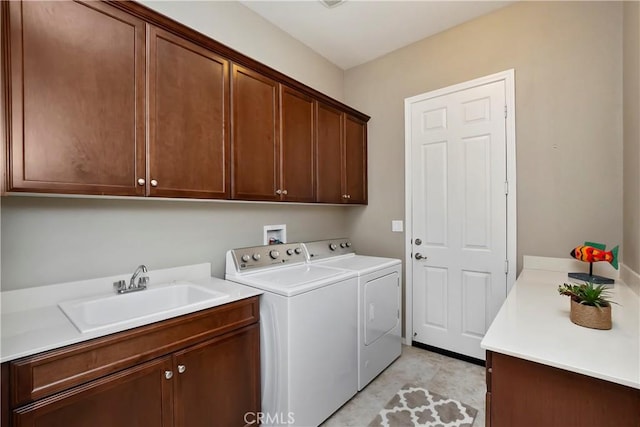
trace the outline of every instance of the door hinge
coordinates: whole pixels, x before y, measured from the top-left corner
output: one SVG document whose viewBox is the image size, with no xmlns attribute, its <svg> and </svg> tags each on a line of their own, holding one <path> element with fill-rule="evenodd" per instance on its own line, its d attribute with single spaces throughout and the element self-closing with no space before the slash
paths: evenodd
<svg viewBox="0 0 640 427">
<path fill-rule="evenodd" d="M 508 195 L 509 193 L 509 185 L 508 181 L 505 181 L 504 183 L 504 187 L 505 195 Z"/>
<path fill-rule="evenodd" d="M 507 114 L 508 108 L 507 110 L 507 105 L 505 105 L 504 108 L 504 117 L 507 118 Z"/>
<path fill-rule="evenodd" d="M 508 274 L 509 270 L 509 260 L 505 260 L 505 274 Z"/>
</svg>

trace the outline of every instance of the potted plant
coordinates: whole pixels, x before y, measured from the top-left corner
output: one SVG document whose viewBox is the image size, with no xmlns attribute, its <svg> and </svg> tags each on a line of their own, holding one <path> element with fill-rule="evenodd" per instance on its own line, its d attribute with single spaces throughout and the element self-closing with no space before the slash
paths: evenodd
<svg viewBox="0 0 640 427">
<path fill-rule="evenodd" d="M 594 286 L 590 281 L 584 284 L 566 284 L 559 286 L 558 291 L 561 295 L 566 295 L 570 297 L 571 301 L 570 318 L 573 323 L 582 326 L 595 329 L 612 329 L 611 304 L 615 302 L 609 300 L 609 290 L 603 285 Z"/>
</svg>

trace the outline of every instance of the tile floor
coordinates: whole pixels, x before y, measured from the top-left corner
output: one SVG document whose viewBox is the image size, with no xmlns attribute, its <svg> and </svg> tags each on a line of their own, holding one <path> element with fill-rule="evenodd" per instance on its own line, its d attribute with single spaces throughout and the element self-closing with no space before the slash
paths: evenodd
<svg viewBox="0 0 640 427">
<path fill-rule="evenodd" d="M 467 404 L 478 410 L 473 427 L 485 427 L 485 368 L 425 350 L 403 345 L 402 354 L 395 362 L 321 425 L 325 427 L 367 426 L 398 390 L 406 383 L 411 383 L 423 386 L 432 392 L 458 400 Z"/>
</svg>

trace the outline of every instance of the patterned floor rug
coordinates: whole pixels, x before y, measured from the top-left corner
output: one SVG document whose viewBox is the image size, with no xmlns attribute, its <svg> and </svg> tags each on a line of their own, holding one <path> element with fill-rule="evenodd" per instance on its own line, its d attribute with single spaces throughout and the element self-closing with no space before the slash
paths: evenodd
<svg viewBox="0 0 640 427">
<path fill-rule="evenodd" d="M 442 396 L 416 385 L 406 384 L 398 392 L 379 413 L 368 427 L 411 427 L 416 426 L 437 427 L 471 427 L 477 414 L 477 410 L 470 406 L 453 399 Z"/>
</svg>

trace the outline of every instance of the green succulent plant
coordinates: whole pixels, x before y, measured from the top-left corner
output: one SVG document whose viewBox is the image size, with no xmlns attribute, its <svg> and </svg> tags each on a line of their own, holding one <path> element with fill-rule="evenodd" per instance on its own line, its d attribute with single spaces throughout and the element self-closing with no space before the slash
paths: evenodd
<svg viewBox="0 0 640 427">
<path fill-rule="evenodd" d="M 583 284 L 564 284 L 559 286 L 558 289 L 559 294 L 569 296 L 570 298 L 578 303 L 585 305 L 599 307 L 597 308 L 608 307 L 612 303 L 617 304 L 610 300 L 610 290 L 603 285 L 595 285 L 590 282 Z"/>
</svg>

